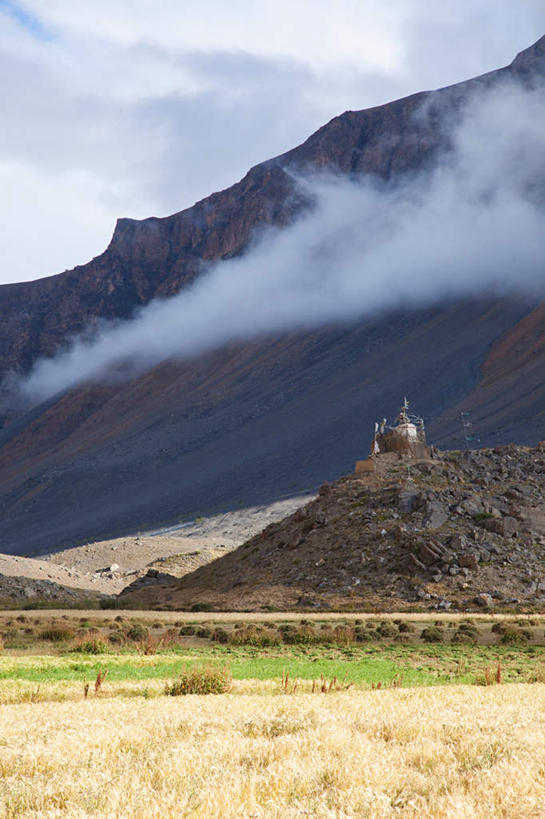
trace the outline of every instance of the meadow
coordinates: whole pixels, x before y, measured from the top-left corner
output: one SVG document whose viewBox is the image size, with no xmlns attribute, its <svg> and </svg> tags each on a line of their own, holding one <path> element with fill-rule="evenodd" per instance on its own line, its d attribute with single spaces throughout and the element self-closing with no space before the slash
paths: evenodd
<svg viewBox="0 0 545 819">
<path fill-rule="evenodd" d="M 0 659 L 0 816 L 353 817 L 438 817 L 541 816 L 545 797 L 545 624 L 542 617 L 437 616 L 245 617 L 240 615 L 70 612 L 0 612 L 4 649 Z M 226 676 L 226 694 L 177 696 L 176 682 L 202 668 Z"/>
</svg>

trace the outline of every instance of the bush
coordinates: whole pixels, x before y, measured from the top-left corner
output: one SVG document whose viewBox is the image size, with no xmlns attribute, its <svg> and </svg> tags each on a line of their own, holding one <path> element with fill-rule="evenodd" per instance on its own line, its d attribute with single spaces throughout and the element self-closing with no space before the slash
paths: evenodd
<svg viewBox="0 0 545 819">
<path fill-rule="evenodd" d="M 463 622 L 459 624 L 458 629 L 459 631 L 471 634 L 477 637 L 479 633 L 477 627 L 473 623 L 467 622 Z"/>
<path fill-rule="evenodd" d="M 456 644 L 475 644 L 477 641 L 478 632 L 474 633 L 470 631 L 466 630 L 458 629 L 453 635 L 451 639 L 451 643 Z"/>
<path fill-rule="evenodd" d="M 192 636 L 195 634 L 196 630 L 194 626 L 190 625 L 182 625 L 179 631 L 180 636 Z"/>
<path fill-rule="evenodd" d="M 528 642 L 532 637 L 532 633 L 529 629 L 519 628 L 518 624 L 511 622 L 501 621 L 493 624 L 491 631 L 501 636 L 500 642 L 504 644 L 520 644 Z"/>
<path fill-rule="evenodd" d="M 398 629 L 391 623 L 387 621 L 383 621 L 378 625 L 377 631 L 383 639 L 390 639 L 395 637 L 398 633 Z"/>
<path fill-rule="evenodd" d="M 261 648 L 275 646 L 281 643 L 280 635 L 275 630 L 258 630 L 252 627 L 235 630 L 229 635 L 229 642 L 234 645 L 249 645 Z"/>
<path fill-rule="evenodd" d="M 398 624 L 398 628 L 399 632 L 405 633 L 414 632 L 414 626 L 410 623 L 406 621 L 399 621 Z"/>
<path fill-rule="evenodd" d="M 289 645 L 294 645 L 298 644 L 309 645 L 317 642 L 321 640 L 312 629 L 306 627 L 302 627 L 291 631 L 287 631 L 283 632 L 283 642 Z"/>
<path fill-rule="evenodd" d="M 437 643 L 443 641 L 443 632 L 438 627 L 434 626 L 429 626 L 422 631 L 420 636 L 423 641 L 430 643 Z"/>
<path fill-rule="evenodd" d="M 501 636 L 501 644 L 520 644 L 528 642 L 532 633 L 527 630 L 518 628 L 518 627 L 510 625 L 506 625 Z"/>
<path fill-rule="evenodd" d="M 108 644 L 103 640 L 99 638 L 96 638 L 91 640 L 84 640 L 80 642 L 74 647 L 73 651 L 78 653 L 95 654 L 93 655 L 105 653 L 108 651 Z"/>
<path fill-rule="evenodd" d="M 177 696 L 189 694 L 219 694 L 228 692 L 231 687 L 232 676 L 230 670 L 226 667 L 204 666 L 205 667 L 186 668 L 180 675 L 177 680 L 165 684 L 165 694 L 171 696 Z"/>
<path fill-rule="evenodd" d="M 200 638 L 206 639 L 210 638 L 212 634 L 212 630 L 208 627 L 200 627 L 196 632 L 196 636 Z"/>
<path fill-rule="evenodd" d="M 54 642 L 60 642 L 72 639 L 74 636 L 74 632 L 70 629 L 66 627 L 49 627 L 41 631 L 39 637 L 43 640 Z"/>
<path fill-rule="evenodd" d="M 365 643 L 375 641 L 380 639 L 379 633 L 375 630 L 363 629 L 359 627 L 355 629 L 354 635 L 356 642 Z"/>
<path fill-rule="evenodd" d="M 225 629 L 221 628 L 215 628 L 211 636 L 211 640 L 224 644 L 229 642 L 229 634 Z"/>
<path fill-rule="evenodd" d="M 197 602 L 192 605 L 190 609 L 193 612 L 206 612 L 212 610 L 211 604 L 203 602 Z"/>
<path fill-rule="evenodd" d="M 127 631 L 127 638 L 131 640 L 138 641 L 144 640 L 149 636 L 149 632 L 147 628 L 140 624 L 133 624 Z"/>
<path fill-rule="evenodd" d="M 329 634 L 329 641 L 341 645 L 350 645 L 355 639 L 355 630 L 352 626 L 342 625 L 337 625 Z"/>
</svg>

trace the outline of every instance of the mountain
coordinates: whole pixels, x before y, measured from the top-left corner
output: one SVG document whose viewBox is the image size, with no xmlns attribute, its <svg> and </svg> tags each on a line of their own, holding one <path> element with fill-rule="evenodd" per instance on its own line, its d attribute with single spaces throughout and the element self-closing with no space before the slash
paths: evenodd
<svg viewBox="0 0 545 819">
<path fill-rule="evenodd" d="M 235 550 L 179 579 L 164 577 L 154 585 L 127 587 L 120 598 L 129 604 L 146 608 L 168 605 L 173 608 L 189 608 L 194 604 L 220 610 L 317 608 L 337 610 L 401 611 L 413 608 L 472 610 L 479 607 L 542 608 L 545 601 L 545 498 L 543 491 L 545 444 L 532 449 L 513 446 L 437 454 L 430 461 L 400 460 L 396 452 L 377 456 L 375 473 L 348 476 L 321 487 L 317 499 L 267 528 Z"/>
<path fill-rule="evenodd" d="M 535 442 L 545 435 L 544 393 L 541 381 L 544 311 L 535 300 L 487 297 L 376 317 L 349 327 L 333 326 L 307 333 L 293 333 L 229 347 L 189 362 L 163 364 L 126 383 L 81 386 L 18 416 L 8 411 L 0 438 L 0 552 L 35 554 L 89 540 L 167 524 L 202 513 L 272 500 L 281 495 L 312 488 L 351 469 L 353 460 L 366 451 L 369 427 L 377 415 L 393 415 L 404 393 L 417 400 L 417 409 L 433 421 L 429 431 L 438 444 L 460 442 L 459 412 L 471 412 L 473 431 L 484 442 Z M 365 111 L 348 111 L 328 123 L 297 148 L 251 169 L 241 182 L 165 219 L 119 220 L 107 251 L 86 265 L 46 279 L 0 287 L 0 374 L 28 370 L 34 361 L 62 349 L 73 334 L 105 318 L 127 318 L 153 298 L 172 295 L 193 282 L 207 263 L 241 254 L 257 231 L 268 225 L 285 226 L 313 204 L 295 189 L 292 170 L 327 167 L 351 176 L 373 174 L 389 180 L 429 168 L 449 146 L 449 121 L 471 95 L 510 76 L 531 87 L 545 77 L 545 36 L 505 68 L 439 91 L 425 92 Z M 425 102 L 427 117 L 413 116 Z"/>
</svg>

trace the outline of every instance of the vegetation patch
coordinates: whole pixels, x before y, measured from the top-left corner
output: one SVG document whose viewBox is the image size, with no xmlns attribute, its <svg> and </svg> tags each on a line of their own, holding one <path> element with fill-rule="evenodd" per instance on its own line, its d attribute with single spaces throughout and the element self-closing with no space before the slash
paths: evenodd
<svg viewBox="0 0 545 819">
<path fill-rule="evenodd" d="M 227 666 L 219 667 L 208 665 L 206 666 L 188 667 L 181 672 L 175 681 L 165 683 L 165 694 L 172 696 L 195 694 L 219 694 L 226 693 L 230 690 L 232 682 L 231 670 Z"/>
</svg>

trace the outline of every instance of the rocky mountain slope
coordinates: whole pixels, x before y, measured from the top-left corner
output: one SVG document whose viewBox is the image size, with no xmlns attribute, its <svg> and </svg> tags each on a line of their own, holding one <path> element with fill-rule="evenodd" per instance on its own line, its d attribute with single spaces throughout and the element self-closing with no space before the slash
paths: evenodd
<svg viewBox="0 0 545 819">
<path fill-rule="evenodd" d="M 457 413 L 470 410 L 475 434 L 488 445 L 514 440 L 529 444 L 545 438 L 545 392 L 541 378 L 545 355 L 544 310 L 532 300 L 483 298 L 377 317 L 350 327 L 332 327 L 232 346 L 190 362 L 164 364 L 129 382 L 113 385 L 87 385 L 58 396 L 7 423 L 0 435 L 0 552 L 37 554 L 169 523 L 187 517 L 270 501 L 284 494 L 310 490 L 346 471 L 367 446 L 367 431 L 378 413 L 392 416 L 404 394 L 418 396 L 419 408 L 429 421 L 434 442 L 457 446 L 462 439 Z M 310 203 L 294 193 L 291 169 L 331 167 L 347 174 L 376 174 L 387 179 L 430 166 L 440 150 L 448 150 L 448 116 L 476 90 L 510 76 L 532 85 L 545 74 L 545 41 L 544 37 L 502 70 L 437 92 L 419 94 L 369 110 L 344 112 L 291 152 L 253 168 L 240 183 L 166 219 L 120 220 L 107 251 L 86 265 L 48 279 L 0 287 L 0 374 L 13 366 L 25 370 L 39 356 L 53 353 L 76 331 L 101 318 L 125 317 L 155 296 L 171 295 L 191 282 L 207 262 L 241 253 L 257 229 L 266 224 L 285 225 Z M 428 117 L 413 117 L 413 113 L 426 100 Z"/>
<path fill-rule="evenodd" d="M 377 456 L 377 472 L 362 476 L 350 475 L 321 487 L 318 498 L 244 543 L 240 548 L 175 582 L 133 591 L 126 589 L 121 598 L 138 605 L 184 607 L 198 604 L 226 610 L 303 608 L 399 611 L 422 607 L 441 610 L 540 608 L 545 607 L 545 444 L 532 448 L 508 446 L 472 451 L 435 452 L 435 458 L 425 461 L 403 460 L 394 454 Z"/>
</svg>

